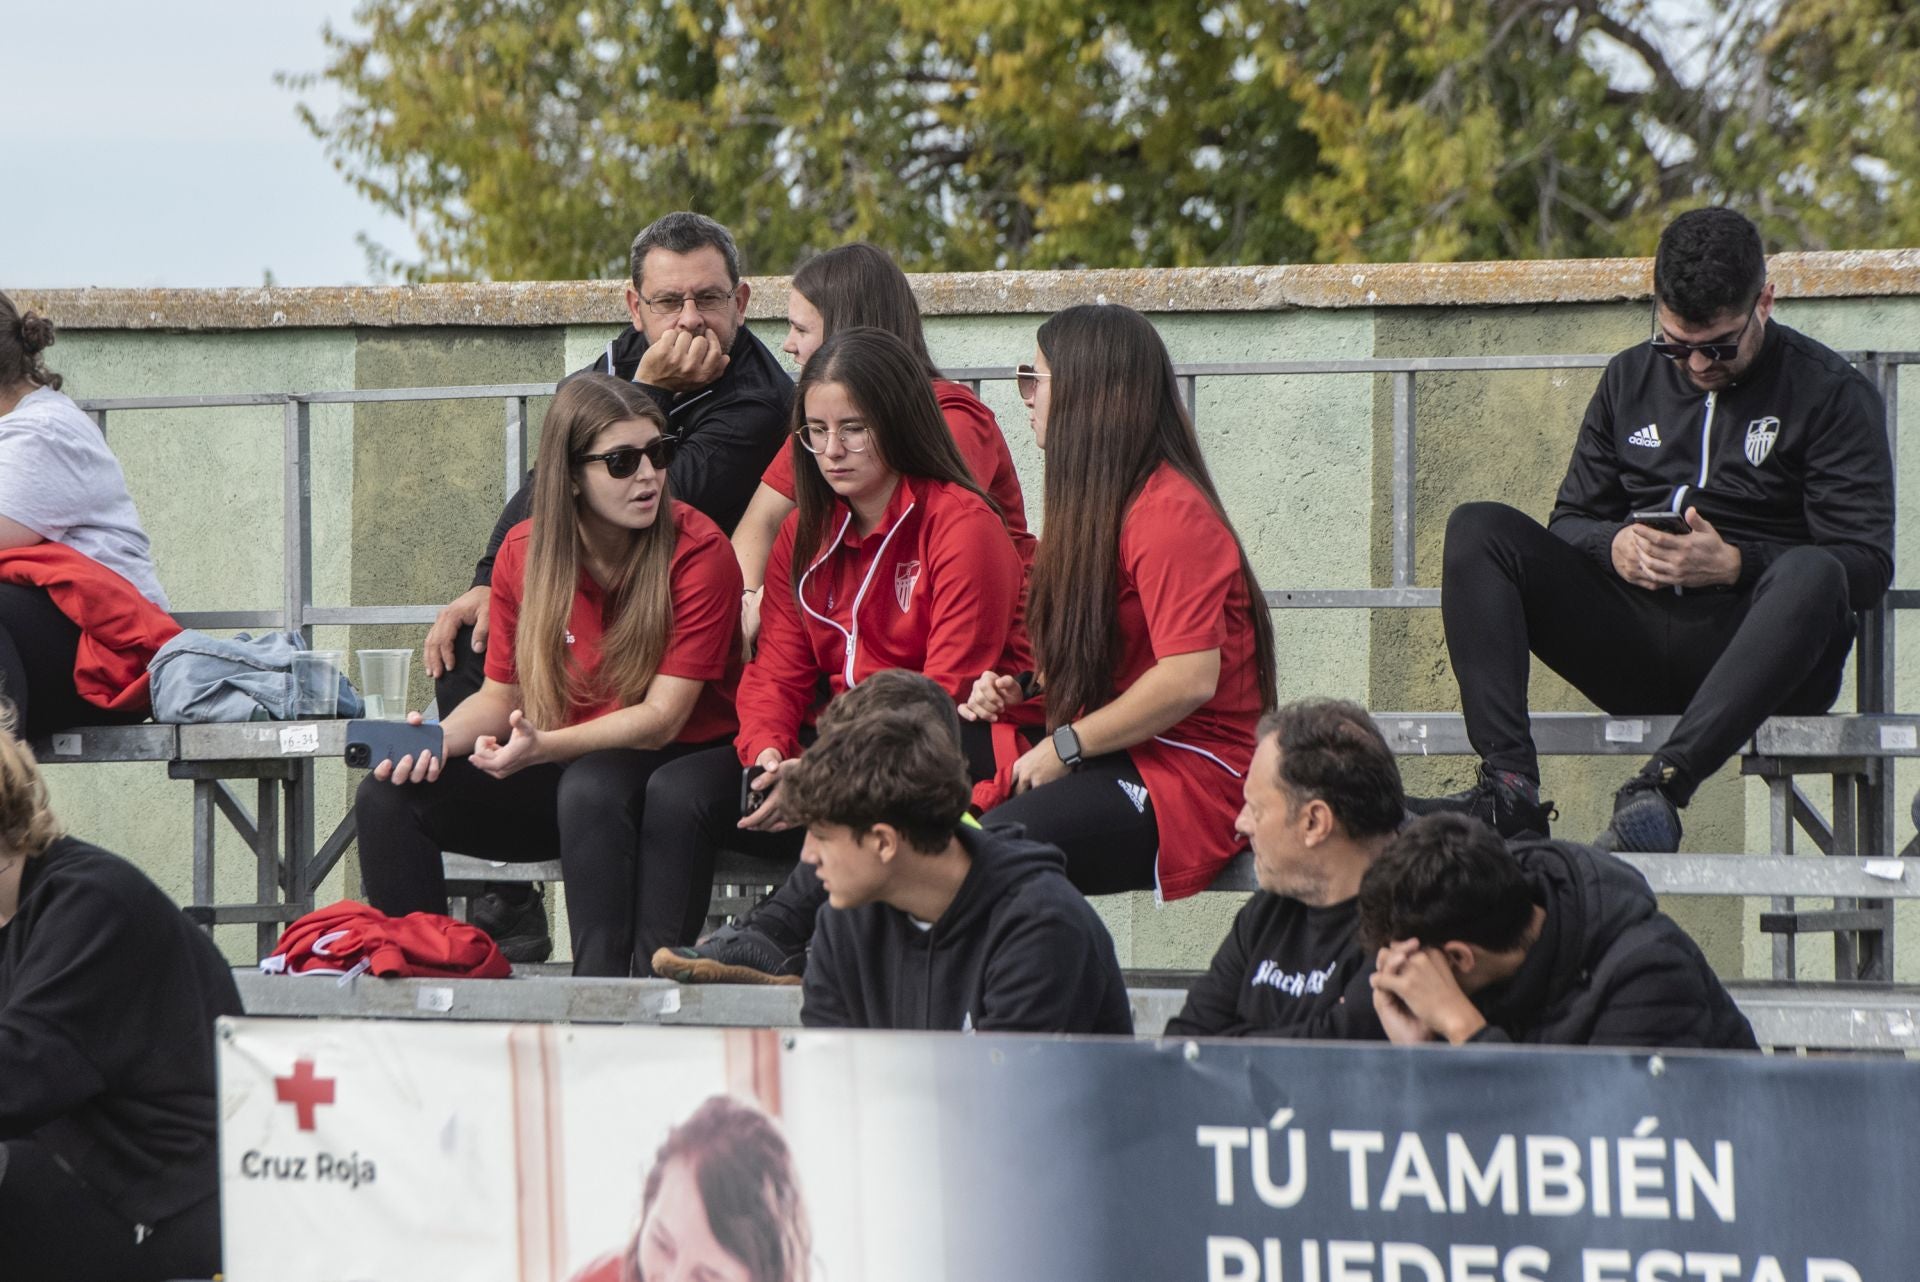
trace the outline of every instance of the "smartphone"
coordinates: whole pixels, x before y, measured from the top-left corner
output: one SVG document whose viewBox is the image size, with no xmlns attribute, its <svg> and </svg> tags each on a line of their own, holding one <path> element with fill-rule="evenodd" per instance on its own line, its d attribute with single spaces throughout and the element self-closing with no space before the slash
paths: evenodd
<svg viewBox="0 0 1920 1282">
<path fill-rule="evenodd" d="M 403 757 L 412 756 L 417 760 L 422 752 L 443 758 L 444 746 L 442 727 L 437 723 L 414 724 L 395 720 L 352 720 L 347 724 L 344 758 L 349 767 L 372 768 L 384 761 L 397 763 Z"/>
<path fill-rule="evenodd" d="M 1631 522 L 1645 525 L 1660 532 L 1677 535 L 1684 535 L 1690 533 L 1691 529 L 1683 515 L 1664 509 L 1645 509 L 1631 512 L 1628 517 Z"/>
<path fill-rule="evenodd" d="M 740 814 L 743 819 L 752 814 L 764 804 L 771 791 L 756 791 L 752 786 L 755 781 L 766 772 L 766 768 L 758 765 L 746 767 L 742 774 L 740 797 Z"/>
</svg>

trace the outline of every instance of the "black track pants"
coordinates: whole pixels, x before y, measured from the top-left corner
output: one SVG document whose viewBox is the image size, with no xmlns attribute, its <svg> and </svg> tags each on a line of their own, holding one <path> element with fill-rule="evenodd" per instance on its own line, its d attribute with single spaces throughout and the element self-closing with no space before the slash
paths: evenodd
<svg viewBox="0 0 1920 1282">
<path fill-rule="evenodd" d="M 657 947 L 679 941 L 689 880 L 639 850 L 644 817 L 659 791 L 651 786 L 661 768 L 701 748 L 676 745 L 662 750 L 611 749 L 587 754 L 569 763 L 532 766 L 502 780 L 489 777 L 463 758 L 450 761 L 434 783 L 398 786 L 364 778 L 354 804 L 367 902 L 392 916 L 417 911 L 445 913 L 447 904 L 440 852 L 450 849 L 481 858 L 518 862 L 552 859 L 557 849 L 563 867 L 576 975 L 594 976 L 650 975 L 645 962 Z"/>
<path fill-rule="evenodd" d="M 1823 714 L 1835 700 L 1854 633 L 1845 575 L 1838 561 L 1816 546 L 1795 547 L 1779 557 L 1747 589 L 1676 593 L 1632 586 L 1519 511 L 1495 503 L 1469 503 L 1456 508 L 1447 525 L 1441 610 L 1470 740 L 1488 766 L 1539 778 L 1528 722 L 1528 654 L 1533 653 L 1607 713 L 1617 715 L 1682 714 L 1674 733 L 1656 753 L 1678 772 L 1668 792 L 1683 805 L 1697 785 L 1731 757 L 1767 716 Z"/>
</svg>

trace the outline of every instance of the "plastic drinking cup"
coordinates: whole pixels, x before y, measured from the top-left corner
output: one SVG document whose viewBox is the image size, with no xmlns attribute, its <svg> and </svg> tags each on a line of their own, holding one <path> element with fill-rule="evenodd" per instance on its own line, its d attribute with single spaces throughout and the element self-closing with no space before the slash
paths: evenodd
<svg viewBox="0 0 1920 1282">
<path fill-rule="evenodd" d="M 370 719 L 402 719 L 406 717 L 411 658 L 413 653 L 412 649 L 363 649 L 358 651 L 362 693 L 366 706 L 365 716 Z"/>
<path fill-rule="evenodd" d="M 292 662 L 295 696 L 293 712 L 295 717 L 303 719 L 332 718 L 337 716 L 341 677 L 344 669 L 345 652 L 337 650 L 308 650 L 294 653 Z"/>
</svg>

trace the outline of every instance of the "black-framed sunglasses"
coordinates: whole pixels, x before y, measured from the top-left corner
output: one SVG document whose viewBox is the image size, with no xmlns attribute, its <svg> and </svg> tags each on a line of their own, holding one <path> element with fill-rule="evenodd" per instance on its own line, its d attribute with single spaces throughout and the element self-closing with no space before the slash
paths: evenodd
<svg viewBox="0 0 1920 1282">
<path fill-rule="evenodd" d="M 664 471 L 669 467 L 680 444 L 679 437 L 662 435 L 644 447 L 625 446 L 602 453 L 576 456 L 573 461 L 577 465 L 599 462 L 604 463 L 608 475 L 614 479 L 630 478 L 637 470 L 643 456 L 656 471 Z"/>
<path fill-rule="evenodd" d="M 1656 353 L 1678 363 L 1688 362 L 1695 352 L 1714 363 L 1727 363 L 1737 358 L 1742 340 L 1757 313 L 1758 299 L 1749 310 L 1746 321 L 1732 339 L 1698 343 L 1681 342 L 1667 338 L 1659 325 L 1656 305 L 1654 335 L 1650 341 L 1651 349 Z"/>
<path fill-rule="evenodd" d="M 1040 371 L 1034 366 L 1022 363 L 1016 367 L 1016 382 L 1018 393 L 1022 399 L 1032 399 L 1037 393 L 1039 380 L 1050 379 L 1051 375 Z"/>
</svg>

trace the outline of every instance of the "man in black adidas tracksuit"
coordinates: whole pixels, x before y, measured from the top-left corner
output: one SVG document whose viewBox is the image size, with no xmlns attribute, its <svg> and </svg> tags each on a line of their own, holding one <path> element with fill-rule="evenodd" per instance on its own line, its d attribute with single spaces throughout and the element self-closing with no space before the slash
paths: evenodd
<svg viewBox="0 0 1920 1282">
<path fill-rule="evenodd" d="M 1319 700 L 1293 703 L 1267 715 L 1259 727 L 1256 751 L 1244 782 L 1245 805 L 1235 825 L 1251 842 L 1260 890 L 1243 907 L 1206 973 L 1195 983 L 1181 1012 L 1166 1025 L 1166 1036 L 1380 1039 L 1384 1036 L 1371 999 L 1372 953 L 1358 941 L 1356 899 L 1363 875 L 1403 819 L 1403 791 L 1394 755 L 1364 709 L 1347 702 Z"/>
<path fill-rule="evenodd" d="M 1470 739 L 1482 760 L 1480 782 L 1463 794 L 1409 802 L 1415 812 L 1450 809 L 1477 815 L 1507 836 L 1548 833 L 1526 707 L 1530 651 L 1609 714 L 1682 714 L 1674 733 L 1616 796 L 1613 819 L 1597 844 L 1617 850 L 1677 850 L 1681 832 L 1677 809 L 1772 714 L 1823 714 L 1835 699 L 1853 636 L 1852 613 L 1874 606 L 1891 581 L 1893 550 L 1893 483 L 1882 401 L 1870 383 L 1829 348 L 1770 320 L 1773 297 L 1758 232 L 1746 218 L 1727 209 L 1701 209 L 1678 216 L 1661 237 L 1655 264 L 1655 335 L 1612 360 L 1590 405 L 1547 528 L 1500 503 L 1466 503 L 1448 521 L 1443 572 L 1442 615 Z M 1657 509 L 1679 520 L 1672 533 L 1632 514 Z"/>
</svg>

